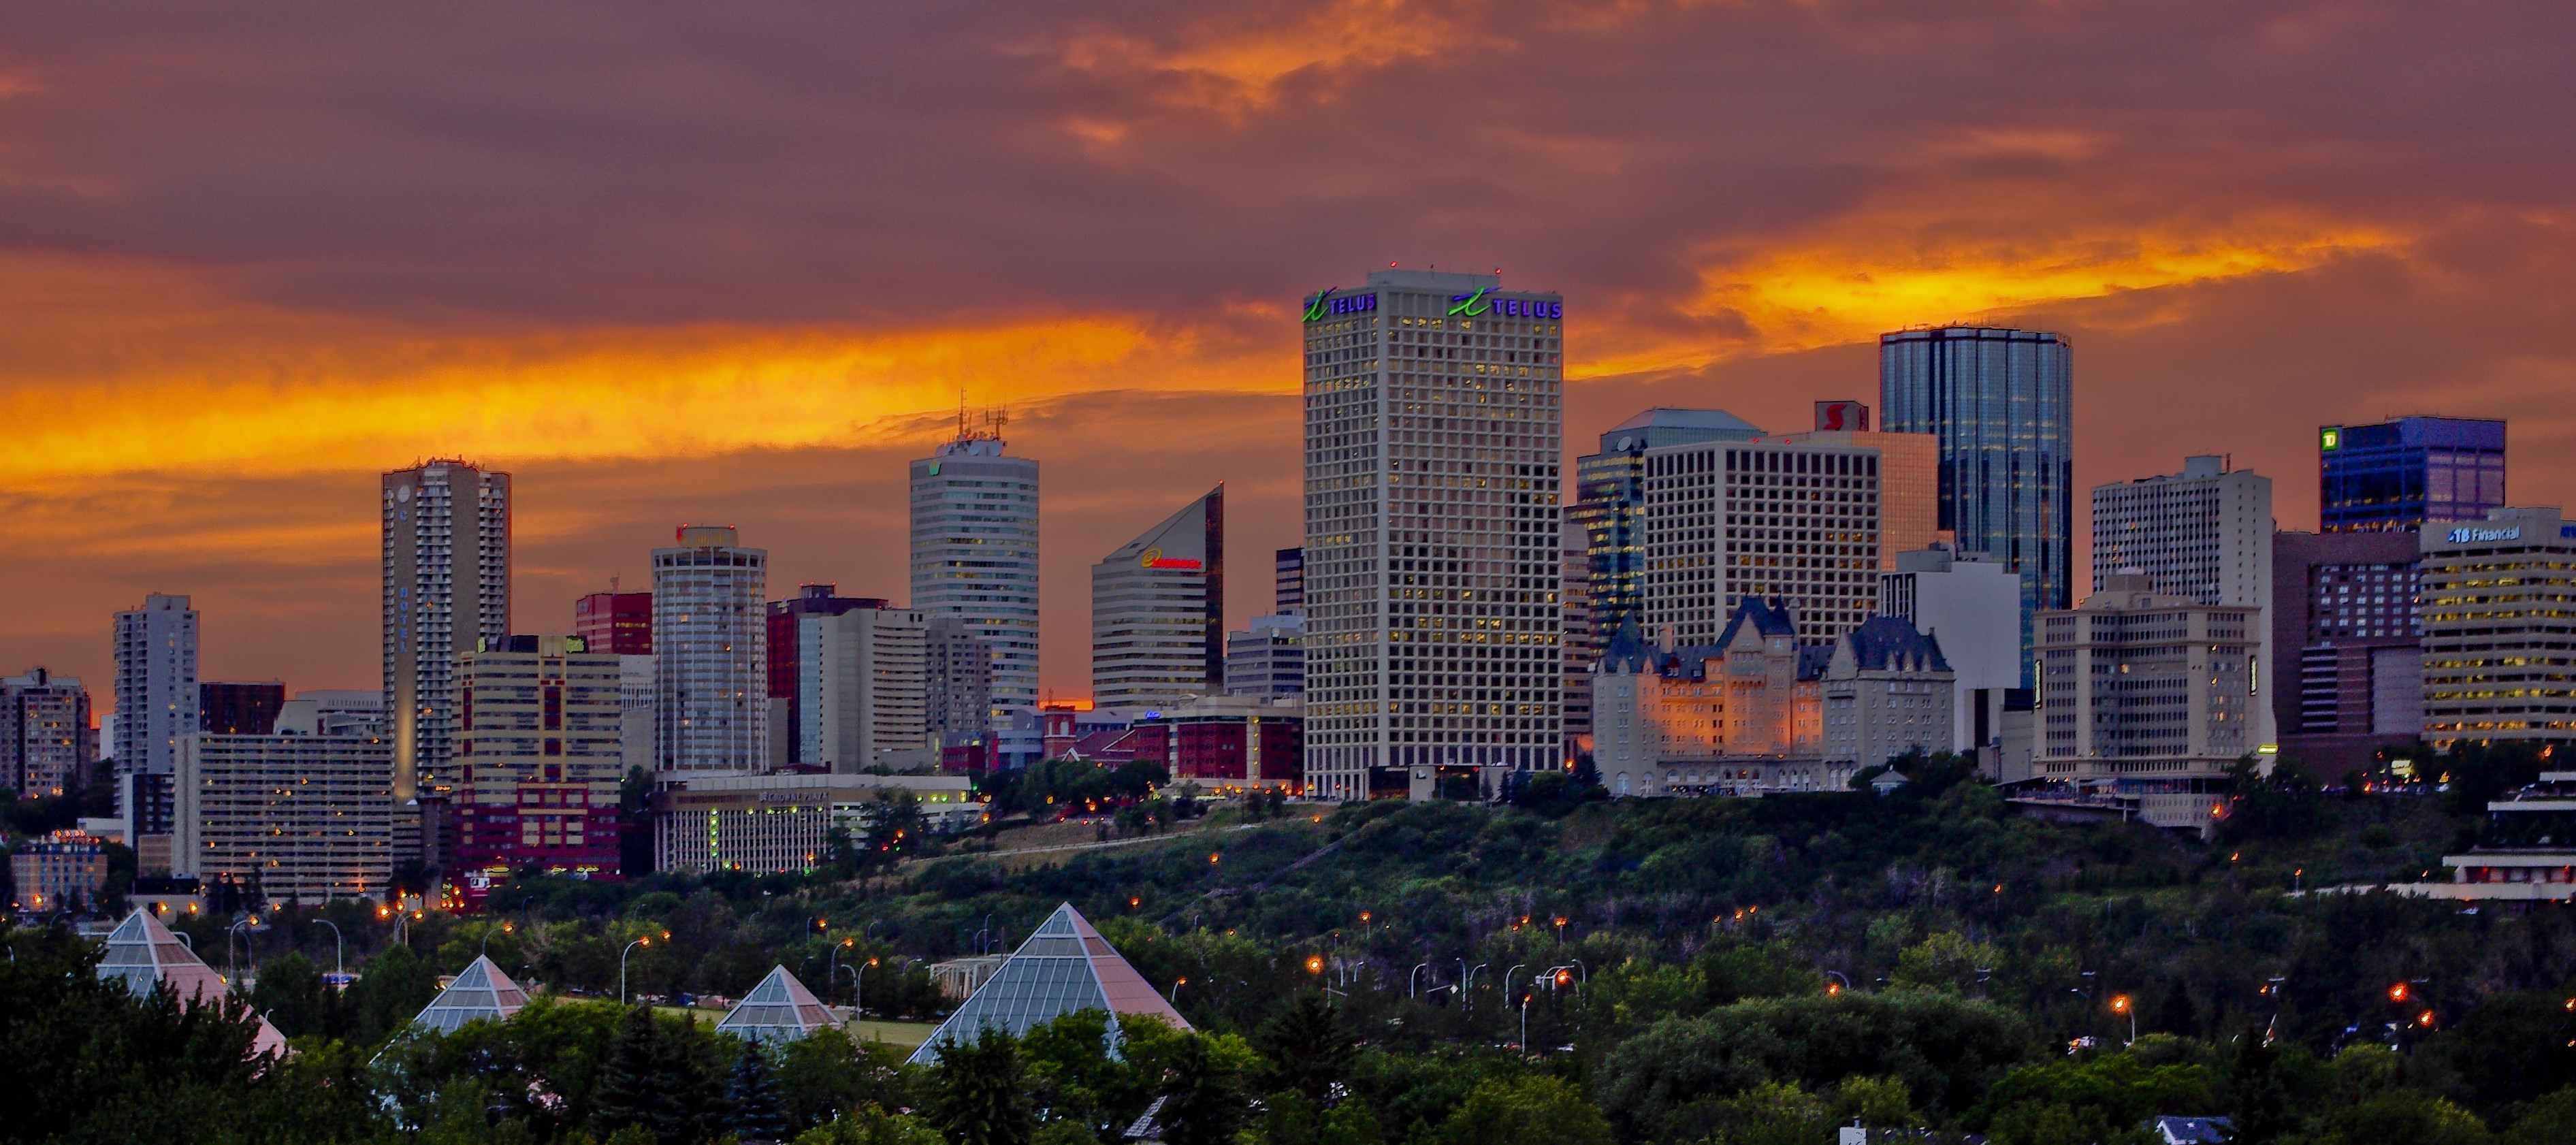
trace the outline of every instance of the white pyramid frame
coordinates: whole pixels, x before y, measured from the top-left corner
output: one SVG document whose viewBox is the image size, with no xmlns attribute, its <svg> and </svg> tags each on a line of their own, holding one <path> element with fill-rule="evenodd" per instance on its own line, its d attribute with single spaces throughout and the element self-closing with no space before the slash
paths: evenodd
<svg viewBox="0 0 2576 1145">
<path fill-rule="evenodd" d="M 168 983 L 183 1008 L 227 996 L 228 983 L 147 909 L 139 907 L 108 936 L 96 973 L 104 981 L 116 982 L 137 996 L 148 996 L 159 984 Z M 262 1015 L 250 1054 L 283 1058 L 292 1052 L 284 1035 Z"/>
<path fill-rule="evenodd" d="M 528 1003 L 527 993 L 486 956 L 479 957 L 450 983 L 411 1023 L 414 1027 L 447 1033 L 454 1031 L 470 1021 L 482 1019 L 505 1021 Z"/>
<path fill-rule="evenodd" d="M 817 1029 L 838 1024 L 832 1010 L 781 964 L 777 966 L 730 1010 L 714 1029 L 753 1042 L 799 1040 Z"/>
<path fill-rule="evenodd" d="M 912 1064 L 933 1064 L 947 1041 L 970 1042 L 986 1027 L 1001 1028 L 1016 1037 L 1059 1016 L 1088 1008 L 1109 1012 L 1112 1038 L 1117 1038 L 1121 1017 L 1150 1017 L 1183 1031 L 1192 1028 L 1173 1006 L 1129 965 L 1068 902 L 1063 904 L 909 1057 Z"/>
</svg>

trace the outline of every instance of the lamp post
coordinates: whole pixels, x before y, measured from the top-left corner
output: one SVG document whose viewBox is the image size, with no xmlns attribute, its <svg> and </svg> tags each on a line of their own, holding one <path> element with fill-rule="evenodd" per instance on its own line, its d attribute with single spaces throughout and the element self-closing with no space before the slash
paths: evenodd
<svg viewBox="0 0 2576 1145">
<path fill-rule="evenodd" d="M 326 919 L 315 918 L 311 920 L 332 928 L 335 936 L 335 977 L 345 978 L 344 942 L 339 928 L 333 923 Z"/>
<path fill-rule="evenodd" d="M 1823 973 L 1828 977 L 1836 980 L 1839 984 L 1838 988 L 1829 988 L 1829 993 L 1837 993 L 1855 989 L 1848 978 L 1840 972 L 1826 969 Z"/>
<path fill-rule="evenodd" d="M 1475 972 L 1488 967 L 1490 963 L 1479 963 L 1465 970 L 1461 987 L 1461 995 L 1466 1001 L 1469 1012 L 1472 1012 L 1472 982 Z"/>
<path fill-rule="evenodd" d="M 1408 998 L 1417 997 L 1416 986 L 1417 976 L 1427 969 L 1429 963 L 1425 962 L 1417 965 L 1408 975 Z"/>
<path fill-rule="evenodd" d="M 650 939 L 647 935 L 632 941 L 621 951 L 620 962 L 620 994 L 621 1006 L 628 1003 L 627 976 L 627 959 L 632 950 L 639 946 L 648 946 Z"/>
<path fill-rule="evenodd" d="M 2128 1041 L 2123 1046 L 2133 1045 L 2137 1037 L 2134 1007 L 2129 996 L 2124 994 L 2113 996 L 2112 1007 L 2115 1013 L 2125 1014 L 2128 1018 L 2130 1028 Z"/>
<path fill-rule="evenodd" d="M 854 963 L 852 969 L 854 977 L 854 997 L 853 1014 L 854 1022 L 863 1019 L 864 1007 L 863 985 L 864 981 L 864 971 L 868 966 L 877 965 L 878 959 L 870 958 L 866 963 Z"/>
</svg>

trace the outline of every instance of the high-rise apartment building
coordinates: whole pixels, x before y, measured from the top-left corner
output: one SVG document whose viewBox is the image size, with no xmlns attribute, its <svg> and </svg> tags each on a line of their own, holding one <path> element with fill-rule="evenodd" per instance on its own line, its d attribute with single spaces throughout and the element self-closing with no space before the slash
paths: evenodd
<svg viewBox="0 0 2576 1145">
<path fill-rule="evenodd" d="M 1563 624 L 1560 669 L 1562 759 L 1570 766 L 1592 750 L 1590 670 L 1605 641 L 1596 621 L 1589 570 L 1589 531 L 1579 521 L 1565 520 L 1560 529 L 1560 617 Z"/>
<path fill-rule="evenodd" d="M 78 678 L 58 676 L 39 666 L 20 676 L 0 678 L 0 785 L 15 790 L 22 799 L 65 794 L 85 788 L 98 753 L 97 731 L 92 727 L 90 698 Z"/>
<path fill-rule="evenodd" d="M 1224 488 L 1220 485 L 1108 555 L 1092 568 L 1092 685 L 1093 701 L 1102 708 L 1161 708 L 1224 691 Z"/>
<path fill-rule="evenodd" d="M 169 774 L 175 766 L 177 739 L 199 729 L 198 639 L 199 619 L 187 596 L 150 594 L 138 608 L 116 613 L 114 634 L 115 700 L 118 719 L 113 747 L 118 773 Z"/>
<path fill-rule="evenodd" d="M 2555 508 L 2504 508 L 2474 523 L 2427 522 L 2420 530 L 2424 738 L 2441 745 L 2457 741 L 2564 741 L 2576 738 L 2576 685 L 2567 669 L 2569 644 L 2576 643 L 2576 623 L 2566 603 L 2576 591 L 2576 531 Z"/>
<path fill-rule="evenodd" d="M 2209 604 L 2189 596 L 2156 593 L 2145 574 L 2116 572 L 2103 578 L 2104 587 L 2071 610 L 2050 610 L 2040 614 L 2040 716 L 2035 768 L 2040 777 L 2070 781 L 2134 799 L 2146 821 L 2170 828 L 2205 823 L 2213 793 L 2224 790 L 2226 768 L 2263 746 L 2259 730 L 2267 722 L 2260 680 L 2261 607 Z"/>
<path fill-rule="evenodd" d="M 280 681 L 206 681 L 199 684 L 199 717 L 196 731 L 214 734 L 239 734 L 262 735 L 274 734 L 278 718 L 286 701 L 284 684 Z"/>
<path fill-rule="evenodd" d="M 2221 456 L 2187 456 L 2182 472 L 2096 486 L 2092 491 L 2092 576 L 2098 588 L 2113 574 L 2133 570 L 2144 573 L 2153 592 L 2209 604 L 2267 609 L 2274 603 L 2272 481 L 2249 470 L 2232 470 Z M 2255 744 L 2270 747 L 2276 742 L 2269 704 L 2255 711 Z M 2257 664 L 2268 664 L 2268 632 L 2259 626 L 2250 636 L 2257 644 Z"/>
<path fill-rule="evenodd" d="M 2272 712 L 2282 755 L 2301 762 L 2329 780 L 2373 766 L 2376 748 L 2409 744 L 2423 732 L 2423 666 L 2418 588 L 2419 539 L 2414 533 L 2392 529 L 2330 533 L 2279 532 L 2273 538 L 2273 602 L 2268 614 L 2268 658 Z"/>
<path fill-rule="evenodd" d="M 1946 750 L 1966 752 L 1995 746 L 2007 692 L 2018 690 L 2024 669 L 2021 655 L 2019 578 L 1998 562 L 1939 546 L 1897 554 L 1895 570 L 1881 574 L 1877 611 L 1883 616 L 1903 621 L 1938 643 L 1951 672 L 1952 695 L 1947 705 L 1953 721 Z"/>
<path fill-rule="evenodd" d="M 886 609 L 891 602 L 883 598 L 847 598 L 836 596 L 836 584 L 802 584 L 796 597 L 766 602 L 768 725 L 771 729 L 770 746 L 772 769 L 795 764 L 820 764 L 822 760 L 804 754 L 808 742 L 803 730 L 808 716 L 804 700 L 814 667 L 804 661 L 805 643 L 799 636 L 799 624 L 807 616 L 836 616 L 857 609 Z"/>
<path fill-rule="evenodd" d="M 1868 430 L 1869 407 L 1853 401 L 1819 402 L 1816 431 L 1781 435 L 1777 440 L 1790 444 L 1825 444 L 1869 447 L 1879 453 L 1878 510 L 1882 569 L 1893 569 L 1896 555 L 1942 545 L 1956 546 L 1954 536 L 1938 525 L 1938 442 L 1929 434 Z"/>
<path fill-rule="evenodd" d="M 385 473 L 382 479 L 382 638 L 384 693 L 391 720 L 394 758 L 393 797 L 398 806 L 415 798 L 422 774 L 445 774 L 461 717 L 454 676 L 457 657 L 483 640 L 509 636 L 511 613 L 511 479 L 507 473 L 489 472 L 459 460 L 432 460 L 412 468 Z"/>
<path fill-rule="evenodd" d="M 581 637 L 516 635 L 483 644 L 460 658 L 458 676 L 464 707 L 455 798 L 459 834 L 453 862 L 467 906 L 476 905 L 514 871 L 528 868 L 581 879 L 617 877 L 620 873 L 619 814 L 623 760 L 622 656 L 588 652 Z"/>
<path fill-rule="evenodd" d="M 652 652 L 653 609 L 651 592 L 611 592 L 585 594 L 576 600 L 572 635 L 579 637 L 593 654 L 648 655 Z"/>
<path fill-rule="evenodd" d="M 991 736 L 993 654 L 989 644 L 979 638 L 963 617 L 925 613 L 925 720 L 928 731 L 938 737 L 942 749 L 989 743 Z"/>
<path fill-rule="evenodd" d="M 1559 509 L 1564 304 L 1557 294 L 1502 291 L 1499 276 L 1388 269 L 1372 272 L 1358 290 L 1330 289 L 1308 297 L 1304 310 L 1306 707 L 1305 776 L 1310 791 L 1327 798 L 1468 796 L 1498 790 L 1507 773 L 1555 766 L 1561 749 Z"/>
<path fill-rule="evenodd" d="M 2407 416 L 2374 425 L 2320 427 L 2319 436 L 2321 528 L 2326 533 L 2387 530 L 2411 531 L 2428 522 L 2481 520 L 2488 511 L 2506 505 L 2506 424 L 2502 420 Z"/>
<path fill-rule="evenodd" d="M 1763 599 L 1784 607 L 1802 644 L 1827 645 L 1873 613 L 1882 561 L 1882 457 L 1875 446 L 1765 438 L 1652 447 L 1644 453 L 1642 627 L 1649 638 L 1666 645 L 1703 645 L 1713 642 L 1744 600 Z"/>
<path fill-rule="evenodd" d="M 1274 555 L 1274 613 L 1278 615 L 1300 615 L 1304 606 L 1303 547 L 1277 549 Z"/>
<path fill-rule="evenodd" d="M 901 771 L 937 763 L 929 722 L 929 616 L 915 610 L 874 607 L 810 612 L 795 617 L 795 641 L 798 647 L 798 762 L 838 773 L 856 773 L 873 766 Z"/>
<path fill-rule="evenodd" d="M 1594 631 L 1611 634 L 1633 617 L 1642 625 L 1645 566 L 1645 452 L 1651 448 L 1715 441 L 1749 441 L 1765 436 L 1761 429 L 1722 411 L 1656 408 L 1631 417 L 1601 434 L 1599 452 L 1576 460 L 1576 499 L 1566 517 L 1585 531 L 1587 593 Z"/>
<path fill-rule="evenodd" d="M 653 549 L 657 772 L 758 771 L 770 764 L 765 614 L 766 550 L 740 547 L 736 528 L 682 525 L 673 547 Z"/>
<path fill-rule="evenodd" d="M 958 438 L 938 447 L 933 457 L 909 463 L 910 509 L 911 606 L 921 612 L 959 616 L 993 652 L 989 725 L 1000 735 L 1002 762 L 1013 766 L 1037 759 L 1041 752 L 1041 732 L 1037 724 L 1039 649 L 1039 462 L 1005 455 L 1005 443 L 996 432 L 971 431 L 961 424 Z"/>
<path fill-rule="evenodd" d="M 193 734 L 182 738 L 175 782 L 170 872 L 175 876 L 252 883 L 269 901 L 317 903 L 336 898 L 383 897 L 392 876 L 396 807 L 391 787 L 396 768 L 393 741 L 375 736 L 248 736 Z"/>
<path fill-rule="evenodd" d="M 1890 431 L 1932 434 L 1938 441 L 1938 528 L 1952 532 L 1959 550 L 1986 553 L 2020 576 L 2024 594 L 2022 622 L 2025 653 L 2033 646 L 2033 617 L 2039 609 L 2064 609 L 2070 604 L 2073 509 L 2071 346 L 2062 334 L 1985 327 L 1955 326 L 1893 332 L 1881 336 L 1881 426 Z"/>
</svg>

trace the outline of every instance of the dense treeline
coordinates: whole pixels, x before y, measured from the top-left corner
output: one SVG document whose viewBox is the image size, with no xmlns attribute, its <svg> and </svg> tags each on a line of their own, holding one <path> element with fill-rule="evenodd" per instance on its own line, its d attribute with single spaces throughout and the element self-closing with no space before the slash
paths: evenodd
<svg viewBox="0 0 2576 1145">
<path fill-rule="evenodd" d="M 1267 1143 L 1571 1141 L 1823 1143 L 1850 1122 L 2027 1145 L 2136 1142 L 2149 1115 L 2228 1115 L 2247 1141 L 2337 1144 L 2576 1141 L 2576 924 L 2567 910 L 2299 891 L 2418 878 L 2483 833 L 2482 799 L 2537 774 L 2532 753 L 2499 750 L 2437 760 L 2438 784 L 2390 795 L 2323 790 L 2295 767 L 2240 778 L 2214 843 L 2181 839 L 2135 824 L 2058 825 L 2023 817 L 1948 759 L 1904 760 L 1911 782 L 1890 795 L 1826 794 L 1757 800 L 1613 801 L 1558 781 L 1532 784 L 1508 807 L 1404 804 L 1220 811 L 1196 830 L 1025 870 L 973 855 L 791 876 L 512 883 L 479 916 L 380 919 L 346 908 L 277 911 L 248 942 L 261 970 L 250 1000 L 305 1050 L 288 1063 L 243 1068 L 203 1017 L 82 987 L 79 945 L 58 932 L 15 931 L 0 1045 L 52 1047 L 6 1108 L 46 1111 L 0 1135 L 26 1141 L 131 1138 L 131 1125 L 50 1095 L 155 1094 L 245 1140 L 624 1140 L 1112 1141 L 1158 1100 L 1166 1140 Z M 1182 1032 L 1090 1014 L 957 1048 L 930 1072 L 832 1034 L 754 1054 L 690 1021 L 615 1003 L 621 953 L 633 994 L 741 993 L 777 962 L 844 1002 L 861 963 L 870 1016 L 937 1014 L 923 961 L 1011 946 L 1060 901 L 1072 901 L 1196 1027 Z M 558 992 L 505 1024 L 425 1037 L 402 1028 L 446 973 L 485 954 Z M 316 919 L 340 922 L 360 971 L 345 993 L 323 983 L 334 938 Z M 184 924 L 213 961 L 227 934 L 211 920 Z"/>
</svg>

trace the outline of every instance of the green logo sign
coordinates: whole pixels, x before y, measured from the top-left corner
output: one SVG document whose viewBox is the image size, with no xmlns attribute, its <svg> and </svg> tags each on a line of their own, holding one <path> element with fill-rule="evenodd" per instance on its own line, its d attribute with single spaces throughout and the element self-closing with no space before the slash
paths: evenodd
<svg viewBox="0 0 2576 1145">
<path fill-rule="evenodd" d="M 1317 320 L 1325 314 L 1327 302 L 1339 288 L 1328 288 L 1318 295 L 1311 301 L 1304 314 L 1303 321 L 1311 322 Z"/>
<path fill-rule="evenodd" d="M 1476 316 L 1484 314 L 1491 306 L 1483 297 L 1492 288 L 1480 288 L 1472 294 L 1453 296 L 1447 312 L 1448 316 Z"/>
</svg>

